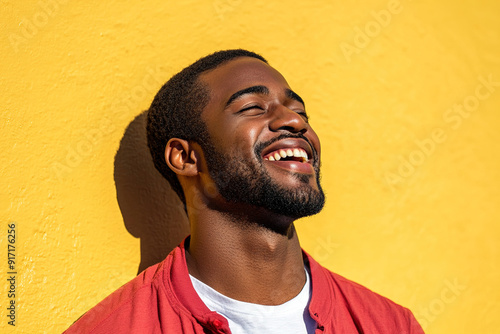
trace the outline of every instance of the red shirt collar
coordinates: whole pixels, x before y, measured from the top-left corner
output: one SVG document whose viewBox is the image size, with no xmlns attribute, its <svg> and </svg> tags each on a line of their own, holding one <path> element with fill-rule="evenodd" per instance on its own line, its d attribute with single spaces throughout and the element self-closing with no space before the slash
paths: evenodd
<svg viewBox="0 0 500 334">
<path fill-rule="evenodd" d="M 217 333 L 229 333 L 229 328 L 227 320 L 219 314 L 208 309 L 196 292 L 191 282 L 186 262 L 185 251 L 185 247 L 189 242 L 189 235 L 182 242 L 167 258 L 162 273 L 167 295 L 173 305 L 178 305 L 180 312 L 189 312 L 202 324 Z M 302 250 L 305 264 L 309 267 L 312 287 L 312 295 L 309 307 L 310 316 L 317 322 L 319 328 L 323 327 L 332 313 L 332 301 L 334 298 L 334 290 L 332 286 L 320 264 L 315 261 L 311 256 Z"/>
</svg>

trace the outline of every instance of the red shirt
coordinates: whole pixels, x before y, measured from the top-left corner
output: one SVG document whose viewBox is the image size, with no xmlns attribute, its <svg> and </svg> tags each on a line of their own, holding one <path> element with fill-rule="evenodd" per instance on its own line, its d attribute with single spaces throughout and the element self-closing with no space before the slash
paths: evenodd
<svg viewBox="0 0 500 334">
<path fill-rule="evenodd" d="M 214 333 L 230 333 L 227 321 L 223 316 L 209 310 L 197 295 L 191 283 L 185 259 L 184 242 L 170 253 L 164 261 L 148 268 L 131 281 L 123 286 L 86 313 L 63 333 L 69 334 L 76 333 L 80 334 L 87 333 L 98 334 L 103 333 L 195 333 L 199 334 Z M 312 288 L 312 296 L 308 311 L 317 324 L 316 334 L 355 334 L 359 333 L 372 334 L 420 334 L 424 333 L 410 311 L 360 285 L 346 279 L 323 268 L 304 251 L 304 259 L 310 269 Z"/>
</svg>

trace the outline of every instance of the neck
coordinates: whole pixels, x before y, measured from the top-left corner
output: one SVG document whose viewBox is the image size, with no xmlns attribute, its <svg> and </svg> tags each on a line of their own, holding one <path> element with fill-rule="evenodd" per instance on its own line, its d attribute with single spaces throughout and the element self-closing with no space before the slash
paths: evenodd
<svg viewBox="0 0 500 334">
<path fill-rule="evenodd" d="M 300 244 L 292 220 L 288 218 L 289 222 L 285 230 L 285 218 L 279 224 L 284 228 L 280 232 L 267 228 L 265 222 L 255 218 L 251 219 L 240 215 L 236 216 L 207 208 L 198 211 L 198 215 L 190 215 L 191 231 L 191 237 L 188 251 L 186 257 L 188 268 L 191 275 L 228 297 L 242 301 L 266 305 L 279 305 L 295 297 L 301 290 L 306 280 Z M 280 216 L 274 219 L 280 221 Z"/>
</svg>

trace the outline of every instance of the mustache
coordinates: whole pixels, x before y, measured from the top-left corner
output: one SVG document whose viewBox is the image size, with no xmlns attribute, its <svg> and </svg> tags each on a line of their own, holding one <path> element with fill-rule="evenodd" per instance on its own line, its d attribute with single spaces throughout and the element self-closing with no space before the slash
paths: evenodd
<svg viewBox="0 0 500 334">
<path fill-rule="evenodd" d="M 318 154 L 314 147 L 308 138 L 306 137 L 301 133 L 296 133 L 298 134 L 282 134 L 265 142 L 258 143 L 255 147 L 254 152 L 257 157 L 261 157 L 262 156 L 262 152 L 265 148 L 274 143 L 281 140 L 290 138 L 295 139 L 302 139 L 306 141 L 310 147 L 313 154 L 313 161 L 317 162 L 318 161 L 317 156 L 318 158 Z"/>
</svg>

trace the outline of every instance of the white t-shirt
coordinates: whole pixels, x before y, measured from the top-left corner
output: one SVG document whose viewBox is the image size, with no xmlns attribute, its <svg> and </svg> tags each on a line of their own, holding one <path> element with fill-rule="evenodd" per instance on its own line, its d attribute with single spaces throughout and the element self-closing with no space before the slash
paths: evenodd
<svg viewBox="0 0 500 334">
<path fill-rule="evenodd" d="M 229 298 L 223 295 L 197 279 L 190 275 L 191 280 L 195 290 L 205 304 L 211 311 L 215 311 L 225 317 L 228 321 L 231 332 L 235 334 L 262 333 L 314 334 L 316 327 L 316 322 L 310 317 L 308 309 L 311 293 L 311 285 L 308 271 L 306 269 L 306 282 L 302 290 L 297 296 L 283 304 L 274 306 L 256 304 L 244 302 Z"/>
</svg>

